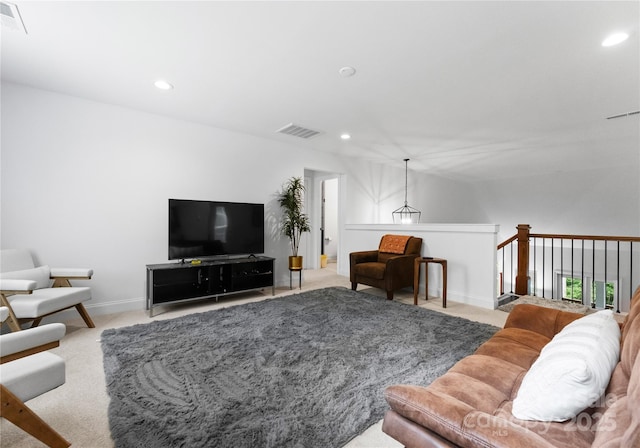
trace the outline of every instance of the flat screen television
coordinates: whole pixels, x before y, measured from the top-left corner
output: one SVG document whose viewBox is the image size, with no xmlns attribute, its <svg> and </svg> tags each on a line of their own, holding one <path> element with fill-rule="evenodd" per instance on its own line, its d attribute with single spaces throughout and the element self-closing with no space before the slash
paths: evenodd
<svg viewBox="0 0 640 448">
<path fill-rule="evenodd" d="M 169 199 L 169 260 L 177 259 L 258 254 L 264 253 L 264 204 Z"/>
</svg>

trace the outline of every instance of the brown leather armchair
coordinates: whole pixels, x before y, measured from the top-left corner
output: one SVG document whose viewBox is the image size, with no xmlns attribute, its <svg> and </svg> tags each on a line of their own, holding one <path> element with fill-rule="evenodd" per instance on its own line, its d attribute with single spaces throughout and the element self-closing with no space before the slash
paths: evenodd
<svg viewBox="0 0 640 448">
<path fill-rule="evenodd" d="M 351 289 L 355 291 L 359 283 L 383 289 L 387 292 L 387 300 L 393 300 L 394 291 L 414 284 L 414 259 L 419 257 L 422 245 L 422 239 L 417 237 L 398 235 L 383 235 L 378 250 L 354 252 L 350 254 L 350 273 Z"/>
</svg>

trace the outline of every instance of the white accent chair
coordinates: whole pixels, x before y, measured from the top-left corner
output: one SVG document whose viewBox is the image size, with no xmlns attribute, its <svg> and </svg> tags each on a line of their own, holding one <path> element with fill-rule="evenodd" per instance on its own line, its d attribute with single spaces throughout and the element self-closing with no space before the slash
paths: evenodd
<svg viewBox="0 0 640 448">
<path fill-rule="evenodd" d="M 77 309 L 87 326 L 91 328 L 96 327 L 82 302 L 92 299 L 90 287 L 72 287 L 69 280 L 74 279 L 90 279 L 93 274 L 93 269 L 75 268 L 50 268 L 46 266 L 35 267 L 32 257 L 28 250 L 14 249 L 0 250 L 0 305 L 8 308 L 9 316 L 6 323 L 13 332 L 21 329 L 21 323 L 33 321 L 32 327 L 36 327 L 45 316 L 73 307 Z"/>
<path fill-rule="evenodd" d="M 57 387 L 65 383 L 65 364 L 63 359 L 45 350 L 59 346 L 59 340 L 65 335 L 66 327 L 59 322 L 17 332 L 0 335 L 0 416 L 12 423 L 50 447 L 55 448 L 69 447 L 70 443 L 66 440 L 27 406 L 25 402 Z M 3 322 L 9 317 L 9 308 L 0 306 L 0 316 Z"/>
</svg>

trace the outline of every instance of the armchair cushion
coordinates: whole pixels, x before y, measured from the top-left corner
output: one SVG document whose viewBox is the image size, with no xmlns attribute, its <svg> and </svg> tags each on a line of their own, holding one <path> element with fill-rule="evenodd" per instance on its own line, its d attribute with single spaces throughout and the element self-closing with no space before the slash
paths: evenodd
<svg viewBox="0 0 640 448">
<path fill-rule="evenodd" d="M 374 262 L 370 262 L 366 263 L 361 263 L 358 267 L 358 274 L 369 278 L 381 280 L 384 278 L 386 267 L 386 263 Z"/>
<path fill-rule="evenodd" d="M 0 383 L 24 402 L 63 384 L 65 380 L 65 364 L 62 358 L 49 352 L 43 351 L 33 354 L 33 350 L 42 350 L 42 346 L 58 341 L 65 335 L 66 329 L 65 324 L 56 323 L 17 332 L 0 335 L 0 358 L 2 362 L 0 366 Z M 8 309 L 0 306 L 0 318 L 3 322 L 8 316 Z M 6 357 L 17 354 L 19 358 L 7 361 Z"/>
<path fill-rule="evenodd" d="M 15 295 L 7 298 L 15 314 L 21 318 L 38 318 L 78 304 L 91 299 L 91 291 L 89 287 L 70 287 L 66 288 L 49 288 L 39 289 L 28 295 Z"/>
<path fill-rule="evenodd" d="M 406 249 L 407 244 L 411 236 L 399 235 L 395 235 L 387 234 L 382 237 L 379 247 L 379 252 L 397 254 L 404 254 Z"/>
<path fill-rule="evenodd" d="M 47 288 L 51 285 L 50 274 L 51 271 L 49 267 L 45 265 L 43 266 L 28 269 L 5 272 L 0 273 L 0 279 L 15 280 L 28 280 L 36 282 L 36 289 Z"/>
<path fill-rule="evenodd" d="M 65 364 L 62 358 L 49 352 L 42 352 L 0 365 L 0 376 L 2 385 L 4 386 L 19 398 L 23 402 L 40 395 L 65 383 Z"/>
<path fill-rule="evenodd" d="M 0 251 L 0 272 L 18 271 L 23 270 L 30 269 L 35 267 L 31 254 L 28 250 L 20 249 L 4 249 Z"/>
</svg>

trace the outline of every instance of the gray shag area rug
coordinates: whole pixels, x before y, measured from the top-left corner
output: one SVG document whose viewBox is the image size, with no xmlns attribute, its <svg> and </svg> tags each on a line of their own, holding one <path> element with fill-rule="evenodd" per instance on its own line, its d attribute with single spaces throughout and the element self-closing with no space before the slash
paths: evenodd
<svg viewBox="0 0 640 448">
<path fill-rule="evenodd" d="M 499 329 L 495 327 L 342 288 L 328 288 L 309 292 L 124 328 L 106 330 L 101 334 L 107 387 L 110 398 L 109 423 L 116 447 L 305 447 L 340 447 L 381 419 L 388 408 L 382 393 L 388 385 L 400 383 L 426 385 L 445 372 L 458 360 L 471 353 Z"/>
</svg>

